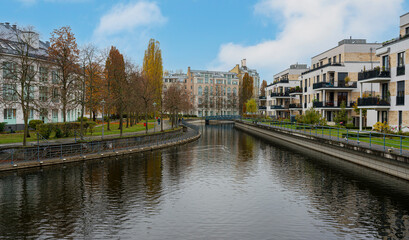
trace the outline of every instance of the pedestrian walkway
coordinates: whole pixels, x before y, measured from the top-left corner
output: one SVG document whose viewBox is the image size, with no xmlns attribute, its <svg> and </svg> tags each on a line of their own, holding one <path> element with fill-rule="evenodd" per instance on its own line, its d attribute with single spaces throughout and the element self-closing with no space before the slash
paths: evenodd
<svg viewBox="0 0 409 240">
<path fill-rule="evenodd" d="M 65 138 L 46 140 L 42 140 L 41 139 L 40 144 L 65 144 L 74 143 L 79 140 L 81 140 L 79 136 L 75 137 Z M 142 135 L 145 134 L 145 129 L 140 131 L 123 133 L 122 135 L 123 137 L 128 136 Z M 14 143 L 0 144 L 0 148 L 6 148 L 10 147 L 23 146 L 22 142 L 20 143 Z M 155 128 L 148 129 L 148 133 L 160 132 L 161 131 L 161 127 L 156 121 L 155 126 Z M 101 140 L 102 136 L 98 135 L 100 136 L 86 136 L 85 135 L 84 140 L 89 141 Z M 163 131 L 168 130 L 172 128 L 171 125 L 168 120 L 163 120 L 165 121 L 161 122 L 163 125 Z M 104 139 L 109 139 L 116 138 L 120 136 L 120 134 L 112 134 L 110 135 L 106 135 L 105 134 Z M 37 145 L 37 141 L 32 141 L 34 142 L 28 142 L 27 145 L 29 146 L 33 145 Z M 107 131 L 104 132 L 107 133 Z"/>
</svg>

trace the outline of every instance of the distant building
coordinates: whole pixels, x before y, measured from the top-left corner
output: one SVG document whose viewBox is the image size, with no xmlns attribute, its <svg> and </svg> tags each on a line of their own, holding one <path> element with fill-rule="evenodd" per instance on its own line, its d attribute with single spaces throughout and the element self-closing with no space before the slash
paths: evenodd
<svg viewBox="0 0 409 240">
<path fill-rule="evenodd" d="M 241 67 L 238 63 L 230 72 L 238 74 L 237 75 L 237 76 L 240 80 L 240 85 L 242 85 L 242 83 L 243 77 L 245 73 L 248 73 L 250 77 L 253 77 L 253 98 L 257 99 L 259 97 L 260 93 L 260 77 L 258 72 L 256 71 L 258 70 L 248 68 L 246 63 L 246 59 L 242 59 L 244 60 L 241 60 Z"/>
</svg>

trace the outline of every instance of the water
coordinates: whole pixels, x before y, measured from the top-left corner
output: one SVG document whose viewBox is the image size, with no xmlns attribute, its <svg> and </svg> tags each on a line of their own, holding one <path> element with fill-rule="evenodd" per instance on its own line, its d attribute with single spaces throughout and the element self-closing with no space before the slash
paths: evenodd
<svg viewBox="0 0 409 240">
<path fill-rule="evenodd" d="M 12 173 L 1 173 L 0 178 L 0 239 L 28 238 L 73 239 L 409 239 L 409 183 L 360 167 L 333 159 L 322 159 L 269 143 L 233 129 L 231 125 L 202 127 L 203 137 L 195 143 L 165 150 L 117 159 L 109 159 L 49 167 L 42 169 L 34 169 Z"/>
</svg>

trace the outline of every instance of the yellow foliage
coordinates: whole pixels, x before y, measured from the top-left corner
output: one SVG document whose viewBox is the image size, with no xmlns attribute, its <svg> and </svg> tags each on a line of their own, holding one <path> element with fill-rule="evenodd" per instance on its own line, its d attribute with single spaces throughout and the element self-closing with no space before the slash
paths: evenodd
<svg viewBox="0 0 409 240">
<path fill-rule="evenodd" d="M 373 126 L 373 130 L 380 132 L 384 132 L 385 133 L 389 132 L 390 128 L 388 124 L 386 123 L 388 122 L 380 123 L 382 122 L 378 122 Z"/>
</svg>

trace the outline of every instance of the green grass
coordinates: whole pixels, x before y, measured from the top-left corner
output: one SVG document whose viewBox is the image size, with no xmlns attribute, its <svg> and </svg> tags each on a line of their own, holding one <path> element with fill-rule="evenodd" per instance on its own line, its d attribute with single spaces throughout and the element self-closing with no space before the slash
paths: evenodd
<svg viewBox="0 0 409 240">
<path fill-rule="evenodd" d="M 23 142 L 23 135 L 22 131 L 17 133 L 9 134 L 0 134 L 0 144 L 21 143 Z M 123 129 L 123 133 L 137 132 L 144 133 L 145 128 L 142 122 L 138 124 L 128 128 L 124 127 Z M 112 124 L 111 122 L 111 130 L 109 131 L 107 130 L 107 126 L 105 123 L 104 128 L 104 136 L 106 136 L 120 133 L 120 130 L 118 128 L 119 124 L 117 123 Z M 88 132 L 85 136 L 89 137 L 90 136 L 101 136 L 102 134 L 102 126 L 94 127 L 94 131 L 92 135 Z M 37 141 L 36 132 L 34 131 L 30 131 L 31 138 L 27 138 L 27 142 L 33 142 Z M 148 129 L 152 129 L 154 125 L 150 122 L 148 125 Z M 52 133 L 50 137 L 50 139 L 56 139 L 54 133 Z M 160 126 L 155 127 L 158 131 L 160 130 Z M 74 137 L 70 137 L 68 138 L 72 138 Z"/>
</svg>

